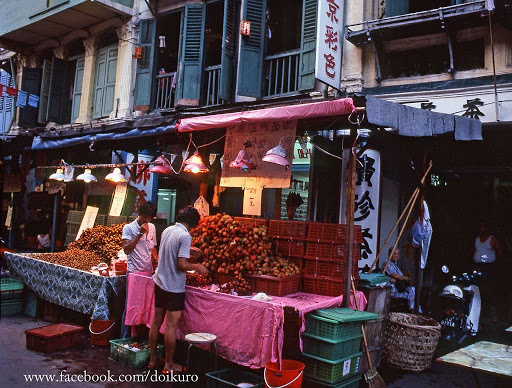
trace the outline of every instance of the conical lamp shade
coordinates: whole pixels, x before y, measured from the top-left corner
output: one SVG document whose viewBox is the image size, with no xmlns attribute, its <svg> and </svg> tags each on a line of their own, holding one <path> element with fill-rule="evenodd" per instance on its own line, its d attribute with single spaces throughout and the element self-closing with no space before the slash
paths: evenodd
<svg viewBox="0 0 512 388">
<path fill-rule="evenodd" d="M 56 172 L 55 173 L 50 175 L 49 179 L 52 180 L 60 181 L 64 181 L 65 177 L 64 172 L 62 168 L 58 168 Z"/>
<path fill-rule="evenodd" d="M 105 179 L 116 183 L 121 182 L 127 182 L 127 181 L 126 177 L 122 174 L 120 168 L 116 167 L 113 172 L 109 173 L 105 178 Z"/>
<path fill-rule="evenodd" d="M 158 164 L 154 166 L 149 169 L 150 172 L 160 174 L 164 174 L 168 175 L 172 173 L 171 167 L 169 162 L 165 156 L 161 155 L 156 160 L 156 162 L 160 162 L 162 164 Z"/>
<path fill-rule="evenodd" d="M 198 173 L 207 172 L 209 171 L 205 164 L 203 162 L 200 156 L 196 151 L 193 155 L 184 162 L 185 166 L 185 167 L 183 171 L 187 172 Z"/>
<path fill-rule="evenodd" d="M 83 174 L 78 175 L 76 179 L 79 180 L 86 182 L 84 183 L 96 182 L 97 180 L 95 176 L 93 175 L 92 174 L 91 169 L 86 168 Z"/>
<path fill-rule="evenodd" d="M 262 159 L 262 161 L 263 161 L 280 165 L 285 166 L 289 166 L 290 162 L 286 159 L 286 152 L 284 148 L 282 146 L 280 142 L 277 146 L 269 150 L 266 154 Z"/>
</svg>

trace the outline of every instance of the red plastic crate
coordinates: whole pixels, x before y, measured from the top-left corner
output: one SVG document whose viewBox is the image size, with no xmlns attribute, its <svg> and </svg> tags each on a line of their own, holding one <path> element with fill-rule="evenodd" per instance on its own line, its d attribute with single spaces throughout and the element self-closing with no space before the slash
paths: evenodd
<svg viewBox="0 0 512 388">
<path fill-rule="evenodd" d="M 269 221 L 268 230 L 268 236 L 271 237 L 275 237 L 279 236 L 279 221 L 277 220 L 271 220 Z"/>
<path fill-rule="evenodd" d="M 334 237 L 334 242 L 345 244 L 347 239 L 346 232 L 347 234 L 347 229 L 346 225 L 335 225 L 337 226 Z M 354 244 L 361 244 L 362 242 L 362 230 L 360 225 L 354 225 L 354 241 L 353 239 Z"/>
<path fill-rule="evenodd" d="M 281 278 L 263 275 L 250 275 L 248 277 L 251 282 L 253 292 L 263 292 L 269 295 L 279 296 L 283 296 L 294 293 L 299 291 L 300 286 L 300 282 L 301 276 L 299 275 Z"/>
<path fill-rule="evenodd" d="M 293 221 L 269 220 L 268 233 L 269 237 L 286 238 L 291 238 L 299 240 L 303 240 L 306 236 L 307 226 L 307 222 L 297 221 Z"/>
<path fill-rule="evenodd" d="M 82 343 L 82 333 L 85 329 L 83 327 L 65 324 L 56 324 L 28 330 L 26 332 L 26 345 L 28 350 L 46 353 L 63 350 L 74 347 L 80 347 Z"/>
<path fill-rule="evenodd" d="M 286 259 L 293 263 L 297 265 L 301 271 L 302 273 L 303 269 L 303 263 L 304 259 L 296 257 L 290 257 Z"/>
<path fill-rule="evenodd" d="M 304 253 L 305 243 L 302 241 L 275 239 L 274 242 L 275 252 L 285 257 L 293 257 L 300 258 L 304 257 Z"/>
<path fill-rule="evenodd" d="M 327 259 L 339 261 L 345 261 L 345 254 L 346 250 L 345 245 L 341 244 L 328 243 L 316 242 L 307 242 L 306 249 L 304 257 L 311 259 Z M 361 258 L 361 254 L 360 245 L 354 244 L 353 256 L 353 260 L 356 261 Z"/>
<path fill-rule="evenodd" d="M 322 276 L 343 278 L 345 271 L 345 264 L 341 262 L 337 262 L 332 260 L 316 259 L 305 258 L 303 271 L 304 275 Z"/>
<path fill-rule="evenodd" d="M 234 280 L 235 280 L 235 275 L 225 274 L 217 273 L 213 273 L 212 277 L 213 283 L 220 285 L 230 282 Z"/>
<path fill-rule="evenodd" d="M 303 275 L 303 288 L 304 292 L 309 293 L 328 296 L 338 296 L 343 294 L 344 288 L 344 283 L 343 279 L 339 278 L 326 277 L 322 276 Z"/>
<path fill-rule="evenodd" d="M 260 218 L 242 217 L 234 217 L 234 221 L 238 221 L 241 225 L 246 226 L 252 228 L 262 226 L 267 226 L 268 220 L 264 218 Z"/>
<path fill-rule="evenodd" d="M 347 226 L 343 224 L 321 223 L 314 222 L 310 222 L 308 226 L 307 241 L 325 242 L 346 244 L 346 238 Z M 354 243 L 362 243 L 362 233 L 360 225 L 354 225 Z"/>
</svg>

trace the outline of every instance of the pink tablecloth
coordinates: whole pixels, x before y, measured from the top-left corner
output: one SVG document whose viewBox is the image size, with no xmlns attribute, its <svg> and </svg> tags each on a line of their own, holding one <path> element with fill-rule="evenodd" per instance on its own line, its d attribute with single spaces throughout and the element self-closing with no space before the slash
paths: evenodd
<svg viewBox="0 0 512 388">
<path fill-rule="evenodd" d="M 178 339 L 184 340 L 185 334 L 193 332 L 208 332 L 217 335 L 218 355 L 238 364 L 255 368 L 263 367 L 267 361 L 279 362 L 281 358 L 284 334 L 284 306 L 295 307 L 303 321 L 301 334 L 304 330 L 304 315 L 308 312 L 321 308 L 340 306 L 343 297 L 331 297 L 302 293 L 298 293 L 283 297 L 273 297 L 272 301 L 266 302 L 256 301 L 246 297 L 233 296 L 187 286 L 185 308 L 178 330 Z M 129 289 L 125 324 L 130 325 L 144 324 L 150 327 L 154 313 L 154 284 L 151 277 L 139 274 L 128 275 Z M 358 292 L 359 305 L 362 309 L 367 305 L 363 292 Z M 165 322 L 160 331 L 164 332 Z"/>
</svg>

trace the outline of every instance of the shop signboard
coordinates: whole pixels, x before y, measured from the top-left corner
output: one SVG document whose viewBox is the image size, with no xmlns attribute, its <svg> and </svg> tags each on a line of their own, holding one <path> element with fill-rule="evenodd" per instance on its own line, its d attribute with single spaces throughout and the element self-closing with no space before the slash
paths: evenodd
<svg viewBox="0 0 512 388">
<path fill-rule="evenodd" d="M 344 36 L 344 0 L 318 0 L 318 20 L 317 29 L 315 74 L 315 78 L 324 83 L 336 89 L 340 89 L 341 71 L 342 47 Z"/>
<path fill-rule="evenodd" d="M 127 190 L 127 182 L 119 182 L 116 186 L 111 206 L 109 213 L 109 216 L 120 216 L 123 208 L 126 196 Z"/>
<path fill-rule="evenodd" d="M 12 221 L 13 207 L 11 206 L 9 206 L 5 222 L 5 226 L 6 226 L 8 230 L 11 230 L 12 225 Z"/>
<path fill-rule="evenodd" d="M 88 206 L 87 207 L 83 218 L 78 232 L 76 236 L 75 240 L 78 240 L 84 230 L 94 227 L 95 222 L 99 209 L 98 207 Z"/>
<path fill-rule="evenodd" d="M 291 166 L 293 155 L 297 121 L 283 121 L 277 122 L 246 123 L 227 128 L 220 186 L 227 187 L 244 187 L 257 185 L 266 188 L 289 188 L 291 177 Z M 249 141 L 250 145 L 246 150 L 257 168 L 250 170 L 230 167 L 230 163 L 235 160 L 238 154 Z M 280 144 L 286 152 L 285 158 L 291 163 L 289 167 L 273 163 L 262 161 L 267 152 Z"/>
</svg>

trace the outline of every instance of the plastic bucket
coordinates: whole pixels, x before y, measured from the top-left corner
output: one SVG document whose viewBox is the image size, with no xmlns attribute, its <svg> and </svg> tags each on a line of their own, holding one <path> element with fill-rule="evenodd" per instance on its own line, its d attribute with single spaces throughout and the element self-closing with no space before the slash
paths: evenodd
<svg viewBox="0 0 512 388">
<path fill-rule="evenodd" d="M 282 370 L 277 363 L 269 362 L 265 363 L 264 378 L 267 388 L 301 388 L 305 366 L 303 363 L 296 361 L 283 359 L 281 365 Z"/>
<path fill-rule="evenodd" d="M 89 330 L 91 334 L 90 340 L 91 344 L 98 346 L 109 346 L 109 340 L 113 337 L 114 331 L 115 321 L 111 320 L 92 320 L 89 326 Z"/>
</svg>

